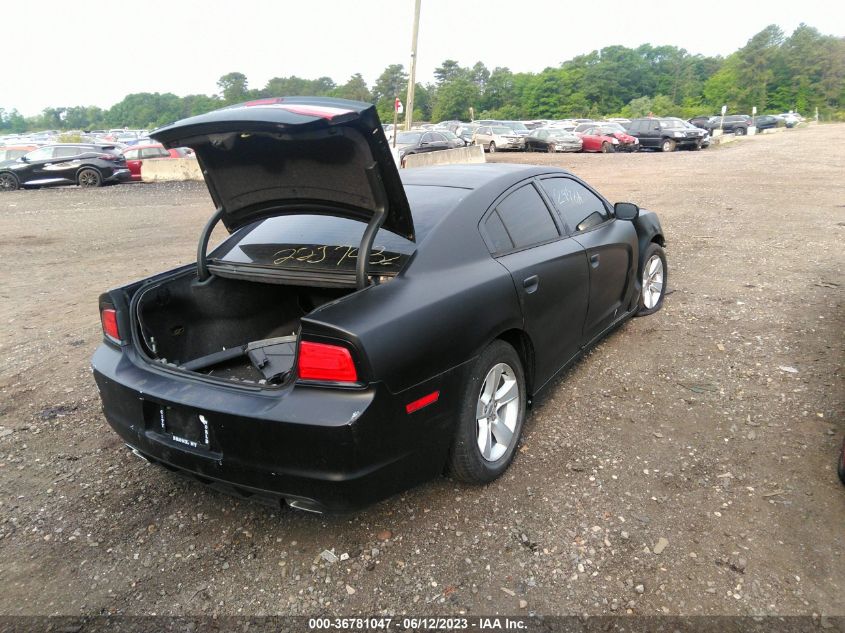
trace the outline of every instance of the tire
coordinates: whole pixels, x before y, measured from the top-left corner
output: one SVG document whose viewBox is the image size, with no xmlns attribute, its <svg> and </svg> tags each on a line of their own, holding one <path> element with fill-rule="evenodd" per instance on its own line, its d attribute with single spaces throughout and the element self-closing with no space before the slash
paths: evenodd
<svg viewBox="0 0 845 633">
<path fill-rule="evenodd" d="M 85 188 L 102 186 L 103 182 L 100 172 L 95 169 L 90 168 L 82 169 L 77 176 L 77 182 L 79 186 Z"/>
<path fill-rule="evenodd" d="M 556 153 L 556 147 L 554 143 L 550 143 L 547 147 L 547 152 L 552 154 Z"/>
<path fill-rule="evenodd" d="M 660 148 L 662 152 L 673 152 L 676 148 L 676 142 L 670 139 L 664 139 L 661 143 Z"/>
<path fill-rule="evenodd" d="M 456 479 L 467 483 L 484 484 L 496 479 L 506 470 L 512 461 L 519 442 L 526 413 L 526 397 L 524 373 L 520 359 L 513 347 L 501 340 L 494 340 L 481 354 L 472 367 L 463 393 L 458 424 L 448 460 L 448 471 Z M 490 391 L 503 397 L 514 397 L 505 403 L 489 398 Z"/>
<path fill-rule="evenodd" d="M 743 127 L 738 127 L 734 129 L 734 132 L 735 136 L 743 136 L 747 134 L 747 129 Z"/>
<path fill-rule="evenodd" d="M 641 260 L 642 264 L 639 271 L 641 288 L 638 304 L 637 316 L 646 316 L 654 313 L 661 309 L 665 296 L 668 278 L 668 268 L 664 249 L 659 244 L 652 242 L 646 249 Z"/>
<path fill-rule="evenodd" d="M 613 145 L 607 142 L 603 142 L 601 148 L 601 152 L 604 153 L 612 153 L 615 151 Z"/>
<path fill-rule="evenodd" d="M 489 145 L 489 147 L 488 151 L 491 153 L 495 153 L 496 151 L 496 147 L 495 143 L 491 141 Z"/>
<path fill-rule="evenodd" d="M 0 173 L 0 192 L 10 191 L 14 191 L 20 188 L 20 183 L 17 177 L 12 173 L 8 172 Z"/>
</svg>

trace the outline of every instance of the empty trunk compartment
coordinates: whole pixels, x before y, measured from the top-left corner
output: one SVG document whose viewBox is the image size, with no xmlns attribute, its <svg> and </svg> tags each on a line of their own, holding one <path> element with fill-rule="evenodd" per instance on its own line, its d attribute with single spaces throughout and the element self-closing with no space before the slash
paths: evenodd
<svg viewBox="0 0 845 633">
<path fill-rule="evenodd" d="M 292 368 L 301 318 L 320 306 L 351 293 L 356 289 L 317 288 L 281 285 L 214 277 L 200 284 L 193 273 L 170 278 L 140 291 L 134 306 L 138 346 L 152 361 L 222 379 L 261 384 L 283 384 Z"/>
</svg>

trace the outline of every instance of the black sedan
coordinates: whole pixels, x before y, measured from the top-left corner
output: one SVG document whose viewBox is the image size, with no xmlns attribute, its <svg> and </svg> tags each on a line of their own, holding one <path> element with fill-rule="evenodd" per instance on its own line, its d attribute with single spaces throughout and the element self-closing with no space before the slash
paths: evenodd
<svg viewBox="0 0 845 633">
<path fill-rule="evenodd" d="M 192 146 L 201 165 L 216 209 L 200 235 L 197 262 L 106 292 L 99 298 L 104 340 L 91 361 L 107 421 L 136 455 L 233 494 L 315 512 L 352 510 L 449 471 L 456 479 L 482 484 L 498 478 L 513 461 L 530 400 L 595 343 L 631 316 L 654 313 L 663 305 L 667 274 L 663 232 L 655 214 L 628 203 L 611 204 L 574 174 L 552 167 L 500 164 L 454 165 L 404 170 L 400 177 L 373 105 L 321 98 L 281 98 L 256 101 L 183 120 L 153 133 L 167 147 Z M 209 253 L 207 247 L 213 228 L 221 222 L 232 235 Z"/>
<path fill-rule="evenodd" d="M 131 176 L 124 158 L 115 145 L 79 144 L 58 144 L 44 146 L 32 151 L 17 159 L 0 163 L 0 191 L 12 191 L 22 187 L 77 184 L 83 187 L 98 187 L 104 184 L 128 181 Z"/>
<path fill-rule="evenodd" d="M 465 144 L 457 139 L 451 140 L 440 131 L 413 130 L 409 131 L 399 132 L 396 137 L 396 145 L 399 155 L 400 161 L 404 163 L 405 157 L 410 155 L 452 149 Z"/>
</svg>

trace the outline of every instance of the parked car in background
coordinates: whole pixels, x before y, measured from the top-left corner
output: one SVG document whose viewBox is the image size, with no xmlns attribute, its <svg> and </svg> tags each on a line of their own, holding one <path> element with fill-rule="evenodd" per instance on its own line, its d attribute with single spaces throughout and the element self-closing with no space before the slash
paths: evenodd
<svg viewBox="0 0 845 633">
<path fill-rule="evenodd" d="M 748 115 L 728 115 L 724 117 L 719 116 L 713 117 L 708 124 L 707 130 L 712 134 L 714 130 L 720 129 L 725 133 L 732 133 L 738 136 L 742 136 L 748 134 L 748 128 L 751 127 L 751 117 Z"/>
<path fill-rule="evenodd" d="M 135 146 L 127 148 L 123 151 L 123 155 L 126 160 L 127 167 L 130 171 L 132 181 L 140 181 L 142 165 L 144 161 L 148 160 L 169 159 L 173 158 L 170 151 L 166 149 L 160 144 L 147 144 L 149 145 Z"/>
<path fill-rule="evenodd" d="M 580 137 L 582 141 L 582 152 L 592 152 L 611 153 L 615 152 L 620 143 L 619 139 L 603 131 L 601 127 L 591 123 L 580 131 L 573 132 Z M 633 137 L 626 135 L 632 144 L 637 140 Z"/>
<path fill-rule="evenodd" d="M 524 150 L 530 152 L 576 152 L 581 151 L 582 146 L 582 142 L 581 138 L 572 132 L 563 129 L 549 128 L 538 128 L 531 131 L 524 139 Z"/>
<path fill-rule="evenodd" d="M 629 134 L 638 138 L 641 148 L 659 149 L 664 152 L 672 152 L 679 148 L 700 149 L 703 138 L 699 131 L 688 126 L 683 121 L 673 118 L 643 118 L 633 120 L 625 126 Z"/>
<path fill-rule="evenodd" d="M 98 187 L 107 183 L 123 182 L 130 179 L 131 175 L 124 158 L 114 145 L 74 144 L 58 144 L 43 146 L 15 160 L 0 163 L 0 191 L 11 191 L 22 187 L 77 184 L 82 187 Z"/>
<path fill-rule="evenodd" d="M 5 145 L 0 147 L 0 163 L 6 161 L 15 160 L 38 148 L 34 145 Z"/>
<path fill-rule="evenodd" d="M 530 131 L 524 123 L 520 121 L 500 121 L 499 125 L 510 128 L 512 130 L 519 136 L 527 136 Z"/>
<path fill-rule="evenodd" d="M 665 117 L 664 120 L 677 122 L 679 124 L 688 131 L 692 131 L 700 140 L 700 148 L 704 148 L 710 146 L 710 136 L 707 130 L 698 127 L 685 120 L 678 117 Z M 694 149 L 691 146 L 690 149 Z"/>
<path fill-rule="evenodd" d="M 793 113 L 783 113 L 777 116 L 782 117 L 787 128 L 792 128 L 799 124 L 800 122 L 804 120 L 800 115 Z"/>
<path fill-rule="evenodd" d="M 396 137 L 396 145 L 399 155 L 400 164 L 404 164 L 405 158 L 410 155 L 444 150 L 453 148 L 452 144 L 441 132 L 432 130 L 428 131 L 424 130 L 415 131 L 399 131 Z"/>
<path fill-rule="evenodd" d="M 473 136 L 474 132 L 478 129 L 479 125 L 465 123 L 457 128 L 456 135 L 463 140 L 464 140 L 467 145 L 472 144 Z"/>
<path fill-rule="evenodd" d="M 464 147 L 469 144 L 463 139 L 452 132 L 446 129 L 440 129 L 435 131 L 440 134 L 446 138 L 450 149 Z"/>
<path fill-rule="evenodd" d="M 711 115 L 704 115 L 690 118 L 688 122 L 693 125 L 702 129 L 710 130 L 710 123 L 715 117 Z"/>
<path fill-rule="evenodd" d="M 639 151 L 640 147 L 638 139 L 627 133 L 626 129 L 620 124 L 615 122 L 582 123 L 576 127 L 575 133 L 580 134 L 584 142 L 583 151 L 599 151 L 603 152 L 624 151 Z M 605 146 L 609 141 L 610 147 Z"/>
<path fill-rule="evenodd" d="M 786 124 L 785 120 L 781 117 L 773 115 L 759 115 L 754 120 L 754 124 L 757 130 L 761 131 L 767 129 L 772 129 L 778 127 L 784 127 Z"/>
<path fill-rule="evenodd" d="M 244 104 L 179 121 L 153 133 L 166 146 L 192 145 L 205 167 L 204 175 L 216 209 L 200 240 L 203 246 L 219 220 L 232 234 L 209 254 L 201 245 L 195 262 L 104 293 L 98 301 L 104 337 L 91 362 L 106 421 L 136 455 L 222 491 L 312 512 L 352 511 L 449 471 L 455 479 L 477 485 L 489 484 L 505 473 L 517 451 L 529 402 L 626 319 L 658 312 L 664 300 L 668 270 L 659 217 L 628 202 L 611 203 L 575 175 L 556 167 L 506 164 L 449 165 L 398 172 L 373 105 L 333 99 L 278 98 L 274 106 Z"/>
<path fill-rule="evenodd" d="M 473 139 L 473 144 L 480 145 L 488 152 L 493 153 L 500 150 L 522 150 L 524 147 L 524 137 L 514 132 L 511 128 L 499 125 L 481 125 L 475 132 Z"/>
</svg>

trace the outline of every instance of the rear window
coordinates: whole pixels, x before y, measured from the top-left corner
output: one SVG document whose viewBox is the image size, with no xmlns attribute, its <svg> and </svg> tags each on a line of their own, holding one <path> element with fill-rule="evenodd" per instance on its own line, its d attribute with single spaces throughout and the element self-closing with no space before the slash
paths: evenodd
<svg viewBox="0 0 845 633">
<path fill-rule="evenodd" d="M 269 218 L 252 224 L 238 231 L 210 254 L 209 258 L 220 262 L 275 267 L 285 269 L 353 272 L 356 266 L 358 249 L 366 224 L 356 220 L 326 215 L 310 214 L 296 214 Z M 375 238 L 368 269 L 371 274 L 395 274 L 400 271 L 410 256 L 431 230 L 470 190 L 458 188 L 417 185 L 406 185 L 405 189 L 412 211 L 417 244 L 386 230 L 380 230 Z"/>
</svg>

